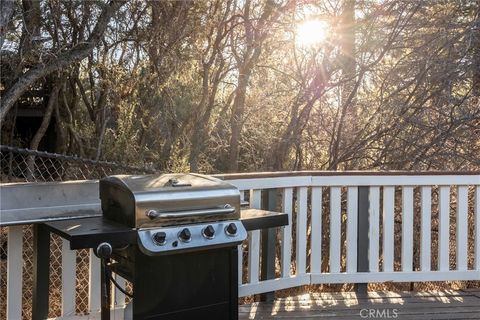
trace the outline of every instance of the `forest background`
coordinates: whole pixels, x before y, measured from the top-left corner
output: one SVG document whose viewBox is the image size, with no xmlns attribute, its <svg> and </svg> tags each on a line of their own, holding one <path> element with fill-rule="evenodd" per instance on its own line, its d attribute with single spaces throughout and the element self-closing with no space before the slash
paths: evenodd
<svg viewBox="0 0 480 320">
<path fill-rule="evenodd" d="M 1 66 L 1 144 L 41 150 L 48 127 L 55 127 L 54 152 L 150 167 L 165 171 L 189 171 L 205 173 L 294 170 L 478 170 L 480 166 L 480 0 L 426 0 L 422 1 L 378 0 L 220 0 L 198 1 L 70 1 L 2 0 L 0 20 Z M 28 139 L 18 135 L 15 123 L 18 109 L 25 105 L 42 110 L 41 122 Z M 302 34 L 302 27 L 309 23 L 311 28 Z"/>
</svg>

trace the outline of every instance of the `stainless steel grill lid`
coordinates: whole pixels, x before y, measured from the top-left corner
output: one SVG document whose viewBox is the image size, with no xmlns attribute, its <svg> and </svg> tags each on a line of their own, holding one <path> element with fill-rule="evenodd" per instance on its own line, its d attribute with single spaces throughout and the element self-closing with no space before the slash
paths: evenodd
<svg viewBox="0 0 480 320">
<path fill-rule="evenodd" d="M 143 176 L 121 175 L 108 177 L 100 181 L 100 195 L 103 214 L 105 218 L 136 228 L 143 228 L 187 224 L 211 221 L 234 220 L 240 218 L 240 193 L 235 187 L 221 180 L 208 176 L 196 174 L 158 174 L 156 175 Z"/>
</svg>

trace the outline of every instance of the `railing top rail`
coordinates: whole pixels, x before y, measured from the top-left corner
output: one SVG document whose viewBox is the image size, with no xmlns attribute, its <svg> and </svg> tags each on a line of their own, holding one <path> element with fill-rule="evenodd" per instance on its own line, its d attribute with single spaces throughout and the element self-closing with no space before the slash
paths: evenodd
<svg viewBox="0 0 480 320">
<path fill-rule="evenodd" d="M 224 180 L 245 179 L 272 178 L 281 177 L 304 176 L 432 176 L 453 175 L 457 176 L 468 175 L 468 176 L 475 175 L 480 175 L 480 171 L 282 171 L 280 172 L 266 172 L 244 173 L 237 173 L 219 174 L 213 175 Z"/>
<path fill-rule="evenodd" d="M 66 182 L 18 183 L 0 184 L 2 201 L 0 206 L 1 216 L 0 226 L 36 223 L 46 220 L 53 220 L 100 215 L 100 201 L 98 195 L 98 180 L 78 180 Z M 279 172 L 241 173 L 221 175 L 215 176 L 230 181 L 241 190 L 252 189 L 266 189 L 273 188 L 321 186 L 358 186 L 415 185 L 480 185 L 480 172 L 476 171 L 451 172 L 427 171 L 422 172 L 412 171 L 390 171 L 386 172 L 370 171 L 300 171 L 296 172 Z"/>
</svg>

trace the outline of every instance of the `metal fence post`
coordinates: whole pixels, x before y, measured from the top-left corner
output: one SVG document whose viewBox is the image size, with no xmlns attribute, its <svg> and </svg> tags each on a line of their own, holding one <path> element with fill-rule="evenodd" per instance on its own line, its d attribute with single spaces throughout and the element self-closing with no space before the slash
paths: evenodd
<svg viewBox="0 0 480 320">
<path fill-rule="evenodd" d="M 358 207 L 357 242 L 357 272 L 369 272 L 369 255 L 368 257 L 369 249 L 369 186 L 358 186 Z M 367 287 L 368 283 L 355 283 L 355 292 L 363 294 L 367 293 L 368 289 Z"/>
<path fill-rule="evenodd" d="M 267 229 L 262 229 L 261 234 L 261 280 L 275 279 L 275 255 L 276 233 L 276 228 L 269 228 Z M 266 210 L 275 211 L 276 209 L 277 191 L 276 189 L 263 190 L 262 200 L 262 209 Z M 268 292 L 260 295 L 260 301 L 274 301 L 274 292 Z"/>
</svg>

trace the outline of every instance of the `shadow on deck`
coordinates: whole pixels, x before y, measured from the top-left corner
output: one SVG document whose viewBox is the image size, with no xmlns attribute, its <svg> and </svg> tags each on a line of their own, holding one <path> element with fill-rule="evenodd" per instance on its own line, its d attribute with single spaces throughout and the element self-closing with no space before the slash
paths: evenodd
<svg viewBox="0 0 480 320">
<path fill-rule="evenodd" d="M 277 299 L 273 302 L 259 302 L 239 306 L 239 319 L 333 319 L 337 320 L 344 319 L 423 319 L 480 319 L 480 289 L 474 290 L 417 292 L 370 292 L 366 295 L 357 294 L 353 292 L 335 293 L 315 293 L 292 297 Z"/>
</svg>

